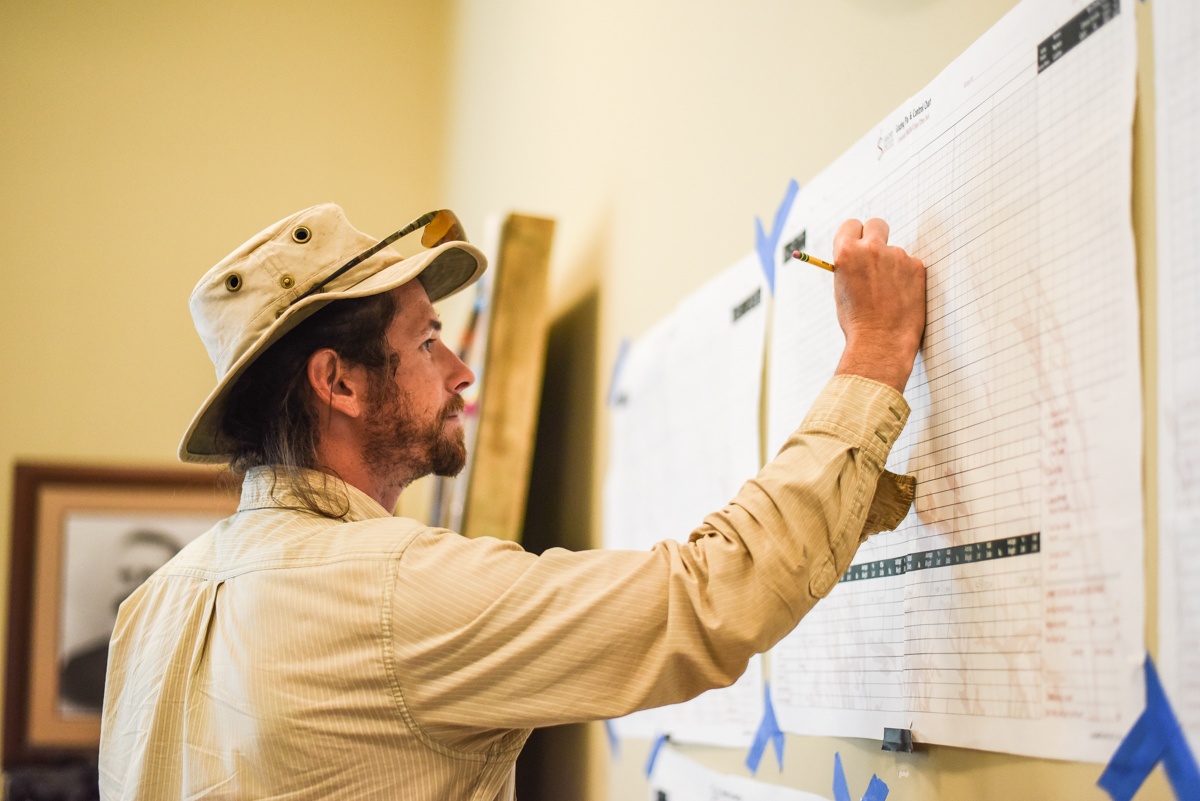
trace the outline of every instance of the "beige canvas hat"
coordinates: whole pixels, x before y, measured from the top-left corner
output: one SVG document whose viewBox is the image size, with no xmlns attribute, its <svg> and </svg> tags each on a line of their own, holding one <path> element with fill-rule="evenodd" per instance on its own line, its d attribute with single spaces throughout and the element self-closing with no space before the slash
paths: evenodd
<svg viewBox="0 0 1200 801">
<path fill-rule="evenodd" d="M 473 283 L 486 269 L 486 257 L 475 247 L 463 241 L 446 241 L 407 259 L 389 246 L 392 241 L 428 223 L 430 232 L 445 219 L 458 222 L 449 212 L 430 213 L 381 241 L 351 227 L 339 205 L 323 204 L 301 211 L 261 231 L 207 272 L 196 286 L 189 300 L 193 321 L 215 367 L 218 383 L 199 409 L 181 442 L 179 456 L 184 462 L 221 462 L 229 457 L 219 440 L 219 423 L 230 389 L 249 365 L 270 346 L 299 323 L 332 301 L 370 296 L 396 288 L 417 277 L 434 303 Z M 436 236 L 453 237 L 460 229 L 436 232 Z"/>
</svg>

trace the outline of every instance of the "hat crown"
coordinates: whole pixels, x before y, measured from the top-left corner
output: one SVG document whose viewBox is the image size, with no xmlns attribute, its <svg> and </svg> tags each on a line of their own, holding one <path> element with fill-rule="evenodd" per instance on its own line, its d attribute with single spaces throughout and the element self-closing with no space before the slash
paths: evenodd
<svg viewBox="0 0 1200 801">
<path fill-rule="evenodd" d="M 261 231 L 223 259 L 203 276 L 191 294 L 189 304 L 194 323 L 220 380 L 247 350 L 251 348 L 289 306 L 314 286 L 356 255 L 376 244 L 377 240 L 355 229 L 348 221 L 340 205 L 329 203 L 305 209 Z M 347 278 L 346 284 L 354 280 L 343 276 L 330 284 L 329 289 L 336 289 Z M 398 254 L 390 253 L 392 259 L 399 258 Z"/>
</svg>

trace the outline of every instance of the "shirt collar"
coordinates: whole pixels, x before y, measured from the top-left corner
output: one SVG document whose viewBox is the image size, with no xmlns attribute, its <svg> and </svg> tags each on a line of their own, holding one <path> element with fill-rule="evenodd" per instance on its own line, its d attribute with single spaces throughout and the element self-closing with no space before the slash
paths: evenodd
<svg viewBox="0 0 1200 801">
<path fill-rule="evenodd" d="M 365 493 L 338 477 L 314 470 L 300 469 L 294 478 L 281 468 L 269 465 L 250 468 L 243 481 L 239 512 L 260 509 L 282 509 L 310 511 L 303 499 L 303 490 L 307 488 L 319 505 L 333 516 L 347 522 L 352 522 L 393 516 L 390 512 Z"/>
</svg>

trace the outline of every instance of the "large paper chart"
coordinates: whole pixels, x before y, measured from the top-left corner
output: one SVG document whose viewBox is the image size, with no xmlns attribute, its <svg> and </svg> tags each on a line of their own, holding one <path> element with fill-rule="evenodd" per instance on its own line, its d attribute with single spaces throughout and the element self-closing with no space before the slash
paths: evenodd
<svg viewBox="0 0 1200 801">
<path fill-rule="evenodd" d="M 766 324 L 767 291 L 756 256 L 751 253 L 702 286 L 629 348 L 617 370 L 610 395 L 611 413 L 610 459 L 605 486 L 604 542 L 606 547 L 644 550 L 665 539 L 685 540 L 709 513 L 721 509 L 760 468 L 759 418 Z"/>
<path fill-rule="evenodd" d="M 1165 687 L 1195 750 L 1200 747 L 1200 321 L 1196 318 L 1200 303 L 1200 8 L 1194 0 L 1156 0 L 1154 7 L 1157 158 L 1159 418 L 1159 546 L 1160 550 L 1159 665 Z"/>
<path fill-rule="evenodd" d="M 609 470 L 605 482 L 605 547 L 644 550 L 665 539 L 685 540 L 707 514 L 722 508 L 761 467 L 759 416 L 766 327 L 767 290 L 756 255 L 750 254 L 707 282 L 628 349 L 613 379 Z M 755 656 L 744 675 L 732 686 L 706 693 L 686 703 L 641 712 L 613 721 L 619 736 L 649 738 L 664 732 L 676 740 L 742 748 L 749 746 L 763 714 L 763 673 L 761 659 Z"/>
<path fill-rule="evenodd" d="M 1131 138 L 1136 62 L 1133 12 L 1128 1 L 1025 0 L 940 75 L 808 185 L 793 205 L 782 241 L 772 345 L 769 442 L 777 448 L 829 376 L 842 349 L 829 274 L 783 256 L 795 246 L 828 259 L 836 227 L 846 218 L 882 217 L 890 223 L 893 241 L 924 259 L 928 273 L 928 322 L 922 352 L 905 393 L 914 412 L 888 466 L 918 477 L 915 508 L 897 531 L 870 539 L 834 591 L 774 650 L 772 690 L 782 728 L 792 732 L 881 738 L 884 727 L 912 728 L 916 740 L 1065 759 L 1105 761 L 1142 707 L 1143 597 L 1140 386 L 1136 276 L 1130 216 Z"/>
<path fill-rule="evenodd" d="M 656 759 L 653 772 L 649 778 L 649 801 L 827 801 L 824 797 L 815 794 L 760 782 L 744 777 L 718 773 L 666 746 L 662 750 Z"/>
</svg>

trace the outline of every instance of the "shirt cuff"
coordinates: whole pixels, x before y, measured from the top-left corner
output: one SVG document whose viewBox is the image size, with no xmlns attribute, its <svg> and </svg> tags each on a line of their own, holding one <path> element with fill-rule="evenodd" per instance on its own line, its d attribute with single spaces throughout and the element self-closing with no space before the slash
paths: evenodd
<svg viewBox="0 0 1200 801">
<path fill-rule="evenodd" d="M 856 375 L 837 375 L 831 379 L 814 403 L 799 429 L 799 433 L 828 435 L 849 442 L 859 449 L 882 471 L 890 451 L 908 419 L 911 410 L 903 395 L 890 386 Z"/>
<path fill-rule="evenodd" d="M 912 475 L 898 474 L 885 470 L 880 475 L 874 497 L 860 535 L 860 542 L 877 533 L 895 529 L 907 515 L 915 496 L 915 479 Z"/>
<path fill-rule="evenodd" d="M 903 395 L 890 386 L 860 376 L 847 374 L 834 376 L 816 400 L 801 426 L 800 432 L 823 434 L 848 440 L 859 448 L 880 472 L 875 491 L 859 537 L 860 542 L 879 532 L 895 529 L 906 516 L 915 496 L 915 480 L 913 476 L 893 473 L 884 469 L 888 455 L 909 417 L 911 409 Z"/>
</svg>

